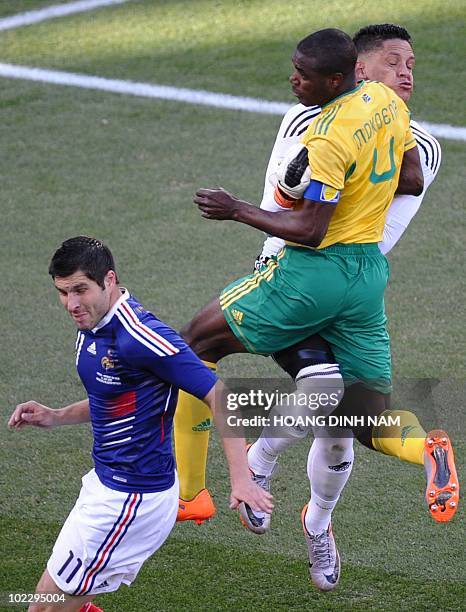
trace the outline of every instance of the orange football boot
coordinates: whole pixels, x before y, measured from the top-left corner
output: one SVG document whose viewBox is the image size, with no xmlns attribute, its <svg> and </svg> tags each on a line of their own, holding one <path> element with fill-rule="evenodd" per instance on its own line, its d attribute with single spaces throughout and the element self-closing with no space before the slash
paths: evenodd
<svg viewBox="0 0 466 612">
<path fill-rule="evenodd" d="M 210 519 L 216 514 L 216 508 L 209 492 L 205 487 L 191 500 L 188 501 L 181 498 L 179 500 L 179 505 L 176 522 L 181 522 L 191 520 L 195 521 L 196 524 L 200 525 L 205 521 Z"/>
<path fill-rule="evenodd" d="M 436 522 L 449 522 L 456 512 L 459 500 L 459 484 L 454 459 L 452 444 L 447 434 L 442 430 L 432 430 L 427 435 L 425 441 L 424 463 L 427 476 L 426 500 L 431 515 Z"/>
</svg>

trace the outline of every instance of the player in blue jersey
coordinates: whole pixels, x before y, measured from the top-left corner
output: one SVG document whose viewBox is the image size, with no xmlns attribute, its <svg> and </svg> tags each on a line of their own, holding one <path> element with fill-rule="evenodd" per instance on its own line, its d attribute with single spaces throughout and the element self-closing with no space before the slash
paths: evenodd
<svg viewBox="0 0 466 612">
<path fill-rule="evenodd" d="M 53 256 L 49 269 L 62 303 L 78 327 L 76 343 L 76 366 L 89 398 L 59 409 L 53 409 L 33 401 L 18 405 L 9 419 L 9 427 L 19 429 L 27 425 L 47 428 L 61 425 L 91 422 L 94 437 L 93 454 L 94 468 L 83 477 L 81 492 L 57 539 L 47 566 L 37 586 L 37 593 L 55 593 L 68 595 L 60 610 L 77 610 L 92 600 L 96 594 L 114 591 L 123 583 L 129 585 L 134 580 L 144 561 L 162 545 L 174 525 L 178 508 L 179 487 L 171 444 L 172 424 L 179 387 L 208 402 L 213 411 L 215 421 L 222 437 L 231 477 L 230 507 L 236 508 L 241 501 L 247 501 L 255 507 L 270 512 L 272 508 L 271 497 L 251 481 L 243 438 L 226 438 L 222 414 L 222 384 L 173 330 L 148 311 L 125 289 L 119 286 L 112 253 L 101 241 L 81 236 L 65 241 Z M 29 610 L 45 610 L 50 608 L 34 605 Z"/>
</svg>

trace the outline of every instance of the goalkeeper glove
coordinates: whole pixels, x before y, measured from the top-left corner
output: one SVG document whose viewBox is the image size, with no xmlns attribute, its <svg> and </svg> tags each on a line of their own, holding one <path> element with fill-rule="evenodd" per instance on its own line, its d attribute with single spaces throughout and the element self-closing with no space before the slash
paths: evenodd
<svg viewBox="0 0 466 612">
<path fill-rule="evenodd" d="M 275 186 L 275 200 L 282 206 L 291 208 L 295 200 L 301 199 L 311 180 L 311 171 L 309 165 L 307 148 L 300 144 L 291 146 L 285 156 L 278 166 L 276 173 L 271 175 L 270 180 Z"/>
</svg>

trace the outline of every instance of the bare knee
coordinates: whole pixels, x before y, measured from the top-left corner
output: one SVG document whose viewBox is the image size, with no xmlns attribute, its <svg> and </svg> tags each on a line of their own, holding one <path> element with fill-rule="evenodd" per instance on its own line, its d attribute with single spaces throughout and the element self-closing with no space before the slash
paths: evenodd
<svg viewBox="0 0 466 612">
<path fill-rule="evenodd" d="M 60 594 L 61 592 L 57 585 L 55 583 L 46 569 L 39 580 L 36 587 L 35 594 Z M 31 604 L 28 609 L 28 612 L 45 612 L 51 607 L 45 602 L 36 602 L 38 603 Z"/>
<path fill-rule="evenodd" d="M 76 597 L 70 596 L 62 591 L 57 585 L 46 569 L 42 575 L 36 587 L 36 594 L 43 594 L 47 596 L 46 601 L 29 605 L 28 612 L 74 612 L 79 610 L 83 604 L 92 601 L 92 596 Z M 47 601 L 51 599 L 54 601 Z"/>
<path fill-rule="evenodd" d="M 214 344 L 213 340 L 218 332 L 218 328 L 226 324 L 220 309 L 218 299 L 212 301 L 195 314 L 191 320 L 180 329 L 180 334 L 193 350 L 200 356 L 203 351 Z"/>
</svg>

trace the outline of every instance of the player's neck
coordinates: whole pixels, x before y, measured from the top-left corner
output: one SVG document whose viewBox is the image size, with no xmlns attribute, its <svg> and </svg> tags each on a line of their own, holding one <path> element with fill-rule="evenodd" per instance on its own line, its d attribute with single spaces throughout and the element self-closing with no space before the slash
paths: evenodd
<svg viewBox="0 0 466 612">
<path fill-rule="evenodd" d="M 351 93 L 363 85 L 364 81 L 357 83 L 354 75 L 347 80 L 335 91 L 333 96 L 326 101 L 321 104 L 321 109 L 331 104 L 336 100 L 342 97 Z"/>
<path fill-rule="evenodd" d="M 115 285 L 110 295 L 109 307 L 108 312 L 111 311 L 116 302 L 122 297 L 122 291 L 119 285 Z"/>
<path fill-rule="evenodd" d="M 122 292 L 120 287 L 117 285 L 111 290 L 109 304 L 107 311 L 103 317 L 99 321 L 93 329 L 97 329 L 102 327 L 107 324 L 111 317 L 116 303 L 122 298 Z"/>
</svg>

